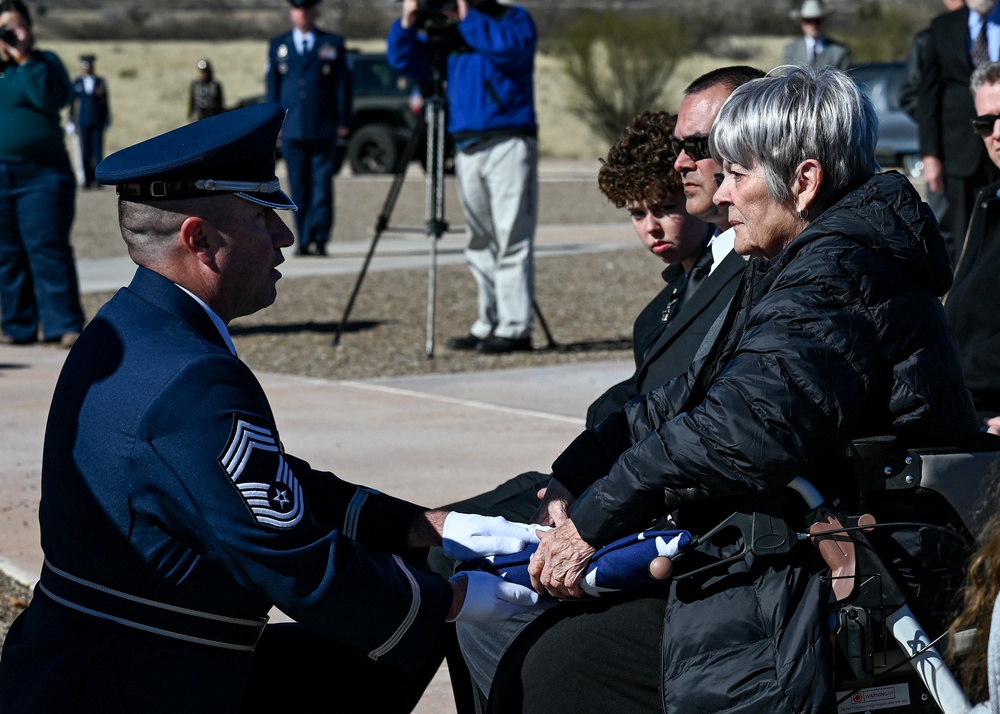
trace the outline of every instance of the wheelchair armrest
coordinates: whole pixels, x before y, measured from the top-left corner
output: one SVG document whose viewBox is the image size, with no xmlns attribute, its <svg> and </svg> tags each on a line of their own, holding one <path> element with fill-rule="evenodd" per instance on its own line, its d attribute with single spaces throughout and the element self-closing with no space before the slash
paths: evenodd
<svg viewBox="0 0 1000 714">
<path fill-rule="evenodd" d="M 780 512 L 780 506 L 774 498 L 753 497 L 746 507 L 735 512 L 692 542 L 690 546 L 672 559 L 675 565 L 674 580 L 681 580 L 714 570 L 724 568 L 730 564 L 744 558 L 751 553 L 756 556 L 781 554 L 790 551 L 799 539 L 798 534 L 786 522 Z M 686 553 L 711 540 L 715 536 L 726 529 L 736 529 L 742 537 L 743 547 L 733 555 L 716 560 L 706 565 L 690 570 L 677 569 L 676 565 Z"/>
</svg>

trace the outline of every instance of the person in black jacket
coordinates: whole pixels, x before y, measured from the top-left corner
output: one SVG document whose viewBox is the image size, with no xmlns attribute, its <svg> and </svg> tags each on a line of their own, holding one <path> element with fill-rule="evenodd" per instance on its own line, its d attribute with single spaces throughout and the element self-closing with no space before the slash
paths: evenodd
<svg viewBox="0 0 1000 714">
<path fill-rule="evenodd" d="M 997 317 L 1000 310 L 1000 277 L 998 271 L 1000 250 L 1000 182 L 994 182 L 983 188 L 978 194 L 967 235 L 956 264 L 954 285 L 945 299 L 945 308 L 961 348 L 964 375 L 981 418 L 987 420 L 1000 414 L 1000 324 Z M 992 62 L 981 66 L 972 74 L 971 87 L 974 94 L 977 117 L 973 124 L 974 131 L 981 136 L 988 155 L 993 163 L 1000 167 L 1000 124 L 996 121 L 1000 110 L 1000 62 Z"/>
<path fill-rule="evenodd" d="M 898 100 L 900 106 L 914 122 L 919 123 L 919 91 L 924 69 L 928 62 L 928 48 L 930 28 L 928 27 L 917 32 L 913 38 L 907 58 L 907 71 L 906 78 L 900 86 Z M 943 190 L 928 188 L 926 194 L 927 200 L 939 222 L 946 243 L 951 253 L 954 239 L 951 234 L 949 205 Z M 946 11 L 950 12 L 965 7 L 965 0 L 943 0 Z"/>
<path fill-rule="evenodd" d="M 795 67 L 744 84 L 733 92 L 714 123 L 709 143 L 725 174 L 714 199 L 734 224 L 736 251 L 752 257 L 718 332 L 686 374 L 635 400 L 569 445 L 553 465 L 553 474 L 572 494 L 562 506 L 569 516 L 545 534 L 528 569 L 538 591 L 560 599 L 581 597 L 580 579 L 594 550 L 672 513 L 679 527 L 701 534 L 753 498 L 777 504 L 792 477 L 804 475 L 829 499 L 854 493 L 837 456 L 852 439 L 891 434 L 909 445 L 961 444 L 977 437 L 978 426 L 970 395 L 963 382 L 958 349 L 939 298 L 951 285 L 949 261 L 936 221 L 906 178 L 894 172 L 881 174 L 874 153 L 879 126 L 873 105 L 848 76 L 838 70 Z M 518 686 L 508 687 L 493 703 L 497 711 L 719 711 L 816 712 L 830 706 L 832 655 L 825 609 L 829 571 L 810 543 L 800 542 L 783 555 L 741 557 L 710 572 L 649 587 L 618 598 L 560 605 L 539 616 L 500 663 Z M 737 554 L 742 539 L 723 533 L 688 556 L 697 562 Z M 796 127 L 794 142 L 788 142 L 788 126 Z"/>
<path fill-rule="evenodd" d="M 981 187 L 999 178 L 996 169 L 990 162 L 981 144 L 967 129 L 975 114 L 969 87 L 971 74 L 980 61 L 979 52 L 973 53 L 980 35 L 985 44 L 984 61 L 997 57 L 1000 47 L 989 47 L 987 27 L 1000 21 L 1000 11 L 995 0 L 969 0 L 968 5 L 936 17 L 929 26 L 919 89 L 918 118 L 921 153 L 923 157 L 923 177 L 931 191 L 944 190 L 950 209 L 948 227 L 955 243 L 962 241 L 966 233 L 976 194 Z M 957 257 L 956 251 L 949 246 L 953 263 Z"/>
</svg>

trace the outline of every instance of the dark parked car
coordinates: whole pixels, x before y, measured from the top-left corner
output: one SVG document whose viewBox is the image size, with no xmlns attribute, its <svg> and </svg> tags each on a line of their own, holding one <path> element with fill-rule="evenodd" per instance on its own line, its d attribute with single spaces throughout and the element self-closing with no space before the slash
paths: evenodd
<svg viewBox="0 0 1000 714">
<path fill-rule="evenodd" d="M 915 177 L 919 176 L 922 168 L 917 125 L 901 107 L 899 97 L 901 87 L 906 78 L 907 67 L 905 62 L 875 63 L 858 65 L 849 71 L 854 80 L 871 98 L 880 120 L 880 133 L 876 151 L 879 162 L 884 167 L 900 167 L 909 175 Z"/>
<path fill-rule="evenodd" d="M 419 90 L 411 79 L 390 67 L 385 54 L 354 53 L 352 57 L 354 80 L 354 110 L 351 132 L 346 148 L 347 158 L 354 173 L 390 173 L 395 170 L 397 159 L 404 149 L 411 133 L 419 125 L 419 115 L 411 103 L 419 100 Z M 422 157 L 424 144 L 422 139 L 413 158 Z"/>
<path fill-rule="evenodd" d="M 382 174 L 394 172 L 400 155 L 404 152 L 411 133 L 419 127 L 423 101 L 419 88 L 411 79 L 390 67 L 385 53 L 364 53 L 351 51 L 354 81 L 353 115 L 350 137 L 342 140 L 340 161 L 347 160 L 354 174 Z M 425 164 L 426 138 L 422 130 L 412 158 Z M 265 96 L 255 96 L 241 100 L 236 107 L 264 102 Z M 451 162 L 446 159 L 445 170 L 450 170 Z M 449 156 L 454 153 L 447 145 Z"/>
</svg>

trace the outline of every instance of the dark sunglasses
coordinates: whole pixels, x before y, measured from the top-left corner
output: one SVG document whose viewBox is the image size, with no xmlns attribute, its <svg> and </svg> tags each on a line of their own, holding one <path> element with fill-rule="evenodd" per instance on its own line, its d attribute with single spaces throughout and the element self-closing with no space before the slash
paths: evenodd
<svg viewBox="0 0 1000 714">
<path fill-rule="evenodd" d="M 975 133 L 981 136 L 988 136 L 992 134 L 995 123 L 1000 118 L 1000 114 L 989 114 L 978 116 L 972 120 L 972 126 Z"/>
<path fill-rule="evenodd" d="M 709 150 L 709 141 L 707 136 L 694 136 L 681 140 L 676 137 L 671 135 L 669 139 L 672 149 L 678 157 L 682 150 L 694 161 L 698 161 L 711 158 Z"/>
</svg>

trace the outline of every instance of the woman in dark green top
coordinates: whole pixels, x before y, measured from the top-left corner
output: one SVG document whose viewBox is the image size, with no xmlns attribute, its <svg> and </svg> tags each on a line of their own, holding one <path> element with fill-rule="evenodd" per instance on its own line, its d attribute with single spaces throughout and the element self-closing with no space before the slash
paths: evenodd
<svg viewBox="0 0 1000 714">
<path fill-rule="evenodd" d="M 75 181 L 65 147 L 59 112 L 71 99 L 71 82 L 61 61 L 54 53 L 35 50 L 30 13 L 21 0 L 0 0 L 0 328 L 0 344 L 28 344 L 37 341 L 41 323 L 42 339 L 71 347 L 83 326 L 77 276 L 69 239 L 75 208 Z"/>
</svg>

